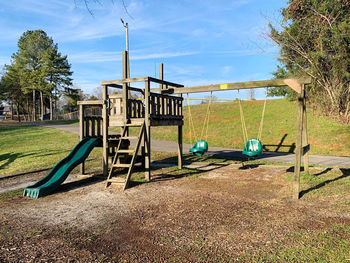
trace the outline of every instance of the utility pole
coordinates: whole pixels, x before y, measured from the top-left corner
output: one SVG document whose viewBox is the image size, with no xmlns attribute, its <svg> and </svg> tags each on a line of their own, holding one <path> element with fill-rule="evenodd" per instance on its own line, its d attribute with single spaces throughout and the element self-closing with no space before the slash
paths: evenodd
<svg viewBox="0 0 350 263">
<path fill-rule="evenodd" d="M 129 58 L 129 45 L 128 30 L 128 23 L 125 23 L 123 19 L 121 17 L 121 21 L 123 25 L 126 29 L 126 43 L 127 59 L 127 77 L 130 78 L 130 73 Z"/>
</svg>

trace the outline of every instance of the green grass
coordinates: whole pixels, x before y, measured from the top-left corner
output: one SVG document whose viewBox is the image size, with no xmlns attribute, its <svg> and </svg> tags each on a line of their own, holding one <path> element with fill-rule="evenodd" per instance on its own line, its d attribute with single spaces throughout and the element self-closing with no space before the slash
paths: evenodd
<svg viewBox="0 0 350 263">
<path fill-rule="evenodd" d="M 297 108 L 294 102 L 283 99 L 277 100 L 268 100 L 267 103 L 262 136 L 262 140 L 266 150 L 272 151 L 276 151 L 281 141 L 283 146 L 278 149 L 279 152 L 294 152 L 296 134 Z M 326 117 L 322 117 L 315 113 L 308 111 L 308 135 L 311 146 L 311 154 L 350 156 L 350 126 L 333 121 Z M 244 145 L 238 103 L 233 102 L 231 103 L 215 103 L 211 105 L 210 118 L 207 141 L 210 146 L 215 146 L 242 149 Z M 183 134 L 184 143 L 194 143 L 200 136 L 207 108 L 207 104 L 191 105 L 191 110 L 194 124 L 196 127 L 195 132 L 192 136 L 189 128 L 188 107 L 184 107 L 184 120 L 185 122 Z M 243 108 L 249 137 L 256 137 L 258 132 L 263 105 L 263 101 L 243 101 Z M 164 126 L 166 127 L 152 127 L 152 137 L 160 139 L 177 141 L 177 127 Z"/>
<path fill-rule="evenodd" d="M 23 188 L 19 189 L 18 189 L 3 193 L 0 194 L 0 200 L 3 200 L 12 198 L 16 196 L 22 196 L 23 194 Z"/>
<path fill-rule="evenodd" d="M 350 225 L 346 224 L 335 224 L 326 229 L 311 231 L 301 230 L 295 232 L 290 239 L 276 247 L 267 252 L 261 250 L 257 250 L 252 253 L 246 253 L 237 259 L 238 261 L 245 262 L 323 262 L 348 262 L 350 259 L 349 250 L 350 252 Z"/>
<path fill-rule="evenodd" d="M 38 169 L 55 165 L 60 160 L 68 154 L 79 140 L 77 135 L 52 128 L 48 128 L 33 126 L 2 126 L 0 128 L 0 176 Z"/>
</svg>

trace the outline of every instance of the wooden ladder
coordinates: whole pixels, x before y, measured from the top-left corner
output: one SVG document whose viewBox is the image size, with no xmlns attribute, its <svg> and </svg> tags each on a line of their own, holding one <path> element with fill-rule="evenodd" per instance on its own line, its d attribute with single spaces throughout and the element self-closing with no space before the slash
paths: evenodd
<svg viewBox="0 0 350 263">
<path fill-rule="evenodd" d="M 128 188 L 131 177 L 132 172 L 135 165 L 139 148 L 142 140 L 145 135 L 145 121 L 141 124 L 125 124 L 123 128 L 123 132 L 120 138 L 109 172 L 107 180 L 106 187 L 113 183 L 120 184 L 124 184 L 124 190 Z M 128 168 L 127 175 L 125 179 L 120 177 L 118 178 L 112 178 L 113 174 L 113 168 Z M 135 149 L 120 149 L 123 140 L 137 140 L 137 143 Z M 126 136 L 127 127 L 131 126 L 141 126 L 140 131 L 138 136 Z M 132 156 L 130 163 L 118 163 L 118 160 L 121 154 L 127 154 Z"/>
</svg>

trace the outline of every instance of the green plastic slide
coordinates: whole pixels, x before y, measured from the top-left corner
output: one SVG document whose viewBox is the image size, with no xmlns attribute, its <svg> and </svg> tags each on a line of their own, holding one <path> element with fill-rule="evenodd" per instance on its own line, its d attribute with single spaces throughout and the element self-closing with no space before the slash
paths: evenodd
<svg viewBox="0 0 350 263">
<path fill-rule="evenodd" d="M 68 156 L 63 159 L 43 178 L 34 184 L 25 188 L 23 195 L 28 196 L 32 198 L 37 198 L 45 196 L 49 194 L 53 191 L 60 185 L 63 183 L 70 173 L 75 167 L 83 162 L 88 156 L 94 147 L 98 144 L 101 139 L 99 138 L 83 138 L 74 148 Z"/>
</svg>

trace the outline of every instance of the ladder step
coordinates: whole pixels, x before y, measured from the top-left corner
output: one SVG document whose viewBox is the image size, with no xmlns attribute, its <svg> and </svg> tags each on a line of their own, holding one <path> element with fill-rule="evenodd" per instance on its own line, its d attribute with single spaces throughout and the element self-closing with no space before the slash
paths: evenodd
<svg viewBox="0 0 350 263">
<path fill-rule="evenodd" d="M 111 178 L 113 179 L 108 179 L 107 182 L 110 183 L 116 183 L 119 184 L 117 183 L 124 184 L 125 182 L 125 178 Z"/>
<path fill-rule="evenodd" d="M 138 139 L 138 137 L 136 136 L 127 136 L 123 137 L 120 137 L 120 139 Z"/>
<path fill-rule="evenodd" d="M 140 127 L 144 124 L 142 123 L 127 123 L 129 124 L 125 124 L 122 126 L 131 127 Z"/>
<path fill-rule="evenodd" d="M 113 167 L 126 168 L 130 167 L 132 165 L 130 164 L 114 164 Z"/>
<path fill-rule="evenodd" d="M 114 164 L 113 167 L 118 168 L 127 168 L 131 167 L 131 164 Z M 142 165 L 142 162 L 138 162 L 136 163 L 135 161 L 134 166 L 138 166 Z"/>
<path fill-rule="evenodd" d="M 134 150 L 127 150 L 121 149 L 117 152 L 120 153 L 134 153 Z"/>
</svg>

